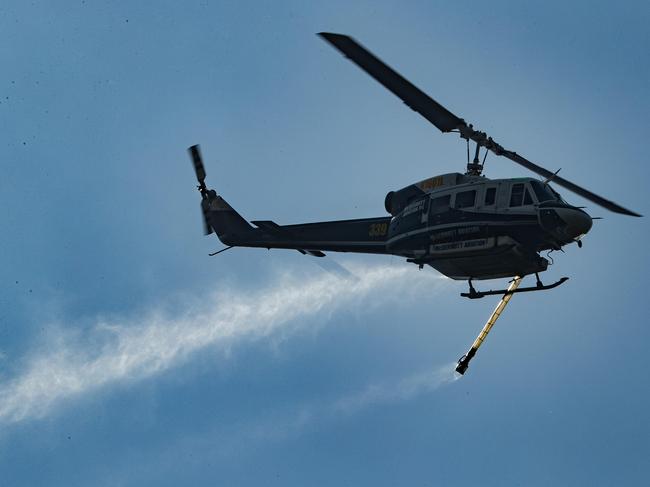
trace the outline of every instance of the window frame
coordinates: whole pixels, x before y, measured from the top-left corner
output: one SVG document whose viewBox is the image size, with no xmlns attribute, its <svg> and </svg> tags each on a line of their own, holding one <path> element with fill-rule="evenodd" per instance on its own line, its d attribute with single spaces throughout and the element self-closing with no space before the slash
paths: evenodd
<svg viewBox="0 0 650 487">
<path fill-rule="evenodd" d="M 522 206 L 531 206 L 535 204 L 537 203 L 533 197 L 531 189 L 527 185 L 525 188 Z M 531 201 L 528 204 L 527 201 L 526 203 L 527 199 Z"/>
</svg>

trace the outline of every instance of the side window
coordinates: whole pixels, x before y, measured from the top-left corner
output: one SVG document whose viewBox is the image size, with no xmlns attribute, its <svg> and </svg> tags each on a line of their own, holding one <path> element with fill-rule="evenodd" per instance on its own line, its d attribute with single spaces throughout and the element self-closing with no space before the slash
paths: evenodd
<svg viewBox="0 0 650 487">
<path fill-rule="evenodd" d="M 492 187 L 486 189 L 484 202 L 485 206 L 489 206 L 494 205 L 496 197 L 496 188 Z"/>
<path fill-rule="evenodd" d="M 531 205 L 533 204 L 533 200 L 529 189 L 527 188 L 525 191 L 525 193 L 523 203 L 525 205 Z"/>
<path fill-rule="evenodd" d="M 513 185 L 511 190 L 510 207 L 514 207 L 521 206 L 524 194 L 524 183 L 518 183 Z"/>
<path fill-rule="evenodd" d="M 430 205 L 430 212 L 435 213 L 439 213 L 443 212 L 448 211 L 450 207 L 450 203 L 451 195 L 448 195 L 439 197 L 432 199 Z"/>
<path fill-rule="evenodd" d="M 474 206 L 476 194 L 476 190 L 472 190 L 468 191 L 461 192 L 456 194 L 455 204 L 455 208 L 465 208 Z"/>
</svg>

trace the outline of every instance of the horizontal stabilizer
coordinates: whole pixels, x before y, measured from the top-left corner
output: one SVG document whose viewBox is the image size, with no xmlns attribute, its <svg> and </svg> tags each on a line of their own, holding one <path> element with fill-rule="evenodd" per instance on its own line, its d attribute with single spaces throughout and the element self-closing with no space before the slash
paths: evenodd
<svg viewBox="0 0 650 487">
<path fill-rule="evenodd" d="M 288 232 L 282 229 L 278 224 L 270 220 L 266 221 L 255 220 L 250 222 L 257 227 L 275 236 L 284 236 L 284 237 L 288 236 Z"/>
<path fill-rule="evenodd" d="M 262 230 L 265 231 L 274 236 L 279 237 L 290 239 L 293 237 L 291 233 L 274 222 L 269 220 L 270 221 L 251 221 L 253 224 Z M 308 250 L 297 248 L 296 250 L 305 256 L 307 254 L 316 257 L 325 257 L 326 255 L 322 251 L 318 250 Z"/>
</svg>

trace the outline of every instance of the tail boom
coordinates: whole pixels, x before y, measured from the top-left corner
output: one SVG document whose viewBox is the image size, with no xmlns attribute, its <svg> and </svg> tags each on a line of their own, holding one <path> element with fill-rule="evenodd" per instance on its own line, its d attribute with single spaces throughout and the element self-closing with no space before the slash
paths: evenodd
<svg viewBox="0 0 650 487">
<path fill-rule="evenodd" d="M 291 249 L 318 256 L 324 251 L 370 253 L 383 254 L 387 253 L 385 241 L 390 217 L 384 217 L 311 223 L 281 226 L 271 221 L 251 221 L 256 227 L 252 226 L 220 196 L 210 189 L 202 203 L 206 212 L 208 221 L 220 240 L 226 245 L 247 247 Z"/>
</svg>

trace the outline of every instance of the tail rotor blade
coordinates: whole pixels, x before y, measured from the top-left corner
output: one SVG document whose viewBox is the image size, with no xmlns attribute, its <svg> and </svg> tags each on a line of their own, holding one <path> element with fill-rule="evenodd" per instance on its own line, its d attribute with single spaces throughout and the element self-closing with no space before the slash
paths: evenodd
<svg viewBox="0 0 650 487">
<path fill-rule="evenodd" d="M 197 179 L 199 186 L 202 191 L 206 189 L 205 182 L 206 174 L 202 159 L 200 152 L 199 145 L 192 145 L 188 150 L 192 159 Z"/>
<path fill-rule="evenodd" d="M 188 148 L 188 151 L 192 160 L 197 179 L 199 184 L 198 188 L 202 196 L 201 208 L 204 234 L 208 235 L 214 232 L 208 220 L 208 191 L 205 182 L 206 174 L 201 155 L 199 145 L 194 145 Z"/>
</svg>

